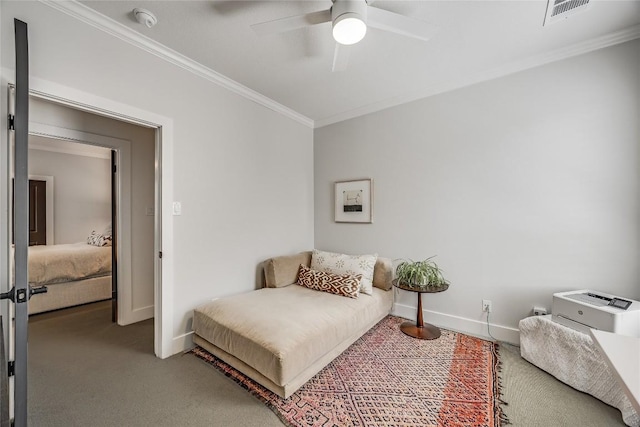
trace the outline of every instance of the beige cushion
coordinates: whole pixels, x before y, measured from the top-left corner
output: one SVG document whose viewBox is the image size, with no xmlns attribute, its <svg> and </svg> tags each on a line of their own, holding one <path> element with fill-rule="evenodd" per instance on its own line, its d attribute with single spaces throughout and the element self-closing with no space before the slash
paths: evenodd
<svg viewBox="0 0 640 427">
<path fill-rule="evenodd" d="M 314 290 L 331 293 L 336 295 L 354 298 L 358 297 L 362 275 L 341 275 L 313 270 L 301 264 L 297 284 Z"/>
<path fill-rule="evenodd" d="M 389 258 L 378 257 L 375 266 L 374 271 L 373 282 L 373 286 L 383 290 L 390 290 L 392 287 L 392 281 L 393 269 L 392 262 Z"/>
<path fill-rule="evenodd" d="M 310 266 L 311 252 L 303 252 L 295 255 L 274 257 L 266 261 L 264 265 L 265 279 L 265 286 L 269 288 L 275 288 L 287 286 L 297 282 L 298 272 L 300 265 Z"/>
<path fill-rule="evenodd" d="M 370 295 L 372 294 L 372 284 L 375 264 L 377 259 L 377 254 L 365 255 L 351 255 L 321 251 L 313 249 L 310 267 L 315 270 L 336 274 L 362 275 L 362 279 L 360 283 L 360 292 Z"/>
</svg>

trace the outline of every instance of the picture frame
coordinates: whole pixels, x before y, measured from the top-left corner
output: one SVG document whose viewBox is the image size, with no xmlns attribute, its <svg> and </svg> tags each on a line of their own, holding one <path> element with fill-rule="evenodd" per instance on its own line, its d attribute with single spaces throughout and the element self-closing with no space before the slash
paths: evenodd
<svg viewBox="0 0 640 427">
<path fill-rule="evenodd" d="M 335 197 L 335 212 L 334 221 L 337 223 L 373 223 L 373 180 L 369 178 L 361 179 L 335 182 L 334 199 Z"/>
</svg>

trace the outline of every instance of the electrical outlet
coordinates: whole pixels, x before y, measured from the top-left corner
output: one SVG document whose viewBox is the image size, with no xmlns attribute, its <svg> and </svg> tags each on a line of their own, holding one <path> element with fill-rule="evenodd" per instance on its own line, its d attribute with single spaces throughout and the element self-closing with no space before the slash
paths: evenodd
<svg viewBox="0 0 640 427">
<path fill-rule="evenodd" d="M 488 313 L 492 312 L 492 302 L 489 300 L 482 300 L 482 311 L 484 312 L 488 312 Z"/>
<path fill-rule="evenodd" d="M 546 315 L 547 313 L 547 312 L 546 308 L 540 307 L 535 307 L 534 305 L 533 310 L 533 314 L 536 316 Z"/>
</svg>

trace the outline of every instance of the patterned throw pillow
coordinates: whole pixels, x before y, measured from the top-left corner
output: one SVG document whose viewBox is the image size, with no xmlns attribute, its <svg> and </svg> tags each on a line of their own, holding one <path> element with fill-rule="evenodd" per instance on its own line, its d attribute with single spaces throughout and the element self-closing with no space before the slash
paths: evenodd
<svg viewBox="0 0 640 427">
<path fill-rule="evenodd" d="M 374 269 L 378 255 L 377 254 L 356 256 L 329 252 L 320 251 L 313 249 L 311 263 L 310 267 L 315 270 L 337 274 L 362 275 L 360 292 L 370 295 L 373 294 L 372 284 Z"/>
<path fill-rule="evenodd" d="M 108 246 L 112 246 L 112 239 L 111 235 L 104 235 L 98 233 L 94 230 L 91 234 L 87 239 L 87 244 L 95 246 L 103 247 Z"/>
<path fill-rule="evenodd" d="M 342 296 L 353 298 L 358 298 L 361 279 L 362 275 L 340 275 L 313 270 L 301 264 L 300 267 L 297 284 L 315 290 L 322 291 Z"/>
</svg>

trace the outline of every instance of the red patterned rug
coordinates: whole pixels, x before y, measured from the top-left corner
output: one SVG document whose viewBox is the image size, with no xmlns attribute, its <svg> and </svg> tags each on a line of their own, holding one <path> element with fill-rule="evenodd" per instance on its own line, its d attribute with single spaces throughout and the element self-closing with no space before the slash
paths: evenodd
<svg viewBox="0 0 640 427">
<path fill-rule="evenodd" d="M 497 427 L 506 422 L 502 414 L 497 370 L 499 366 L 497 344 L 444 329 L 440 338 L 435 340 L 420 340 L 406 336 L 398 328 L 405 319 L 388 315 L 289 398 L 281 398 L 199 347 L 194 348 L 193 353 L 211 364 L 265 403 L 289 426 L 388 426 Z"/>
</svg>

